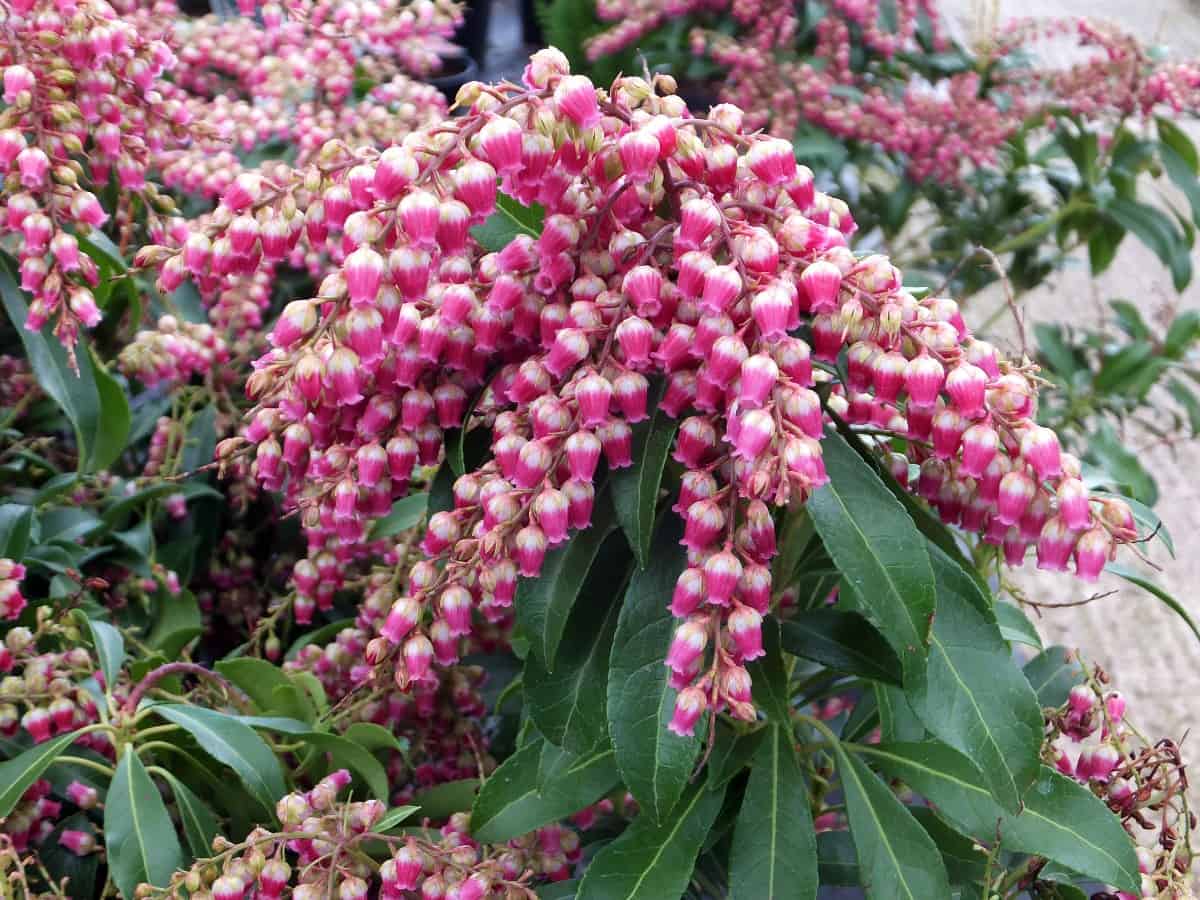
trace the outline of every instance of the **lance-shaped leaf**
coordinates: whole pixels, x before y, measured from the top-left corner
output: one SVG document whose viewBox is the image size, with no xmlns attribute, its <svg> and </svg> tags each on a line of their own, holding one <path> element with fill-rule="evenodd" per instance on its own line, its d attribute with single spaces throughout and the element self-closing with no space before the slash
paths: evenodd
<svg viewBox="0 0 1200 900">
<path fill-rule="evenodd" d="M 876 474 L 838 434 L 828 434 L 821 444 L 830 481 L 811 496 L 807 508 L 828 552 L 842 574 L 843 583 L 854 591 L 858 605 L 889 643 L 901 661 L 906 677 L 923 663 L 935 602 L 934 579 L 926 542 L 899 501 L 888 490 Z"/>
<path fill-rule="evenodd" d="M 145 882 L 158 886 L 165 886 L 176 869 L 182 864 L 183 854 L 167 809 L 157 788 L 131 746 L 127 748 L 117 768 L 106 801 L 104 813 L 105 842 L 110 875 L 124 897 L 133 897 L 138 884 Z"/>
<path fill-rule="evenodd" d="M 75 618 L 89 629 L 101 671 L 110 690 L 115 685 L 118 674 L 125 659 L 125 646 L 124 637 L 118 629 L 105 622 L 89 619 L 82 610 L 75 610 Z"/>
<path fill-rule="evenodd" d="M 1022 671 L 1035 692 L 1042 707 L 1058 707 L 1066 702 L 1071 688 L 1085 680 L 1086 674 L 1074 651 L 1062 646 L 1050 646 L 1028 662 Z"/>
<path fill-rule="evenodd" d="M 606 704 L 609 659 L 621 604 L 619 599 L 627 581 L 625 576 L 631 563 L 624 539 L 613 532 L 604 543 L 592 571 L 569 618 L 553 672 L 547 671 L 539 653 L 530 653 L 525 660 L 523 686 L 528 713 L 537 728 L 550 742 L 574 753 L 582 753 L 609 743 Z"/>
<path fill-rule="evenodd" d="M 895 900 L 927 900 L 951 896 L 944 864 L 933 840 L 883 781 L 862 762 L 837 743 L 834 747 L 842 786 L 845 794 L 848 820 L 859 863 L 860 877 L 868 898 Z"/>
<path fill-rule="evenodd" d="M 67 353 L 48 325 L 39 332 L 31 332 L 24 327 L 28 309 L 24 297 L 6 264 L 0 263 L 0 298 L 26 351 L 26 355 L 41 387 L 61 408 L 74 429 L 78 448 L 78 469 L 85 472 L 98 471 L 112 464 L 124 449 L 131 423 L 130 407 L 123 388 L 96 360 L 89 346 L 81 340 L 76 344 L 75 351 L 78 373 L 70 365 Z"/>
<path fill-rule="evenodd" d="M 656 388 L 650 407 L 656 410 L 649 419 L 633 427 L 633 465 L 610 473 L 610 481 L 617 518 L 634 552 L 639 568 L 645 568 L 648 563 L 653 534 L 656 506 L 666 463 L 679 421 L 658 408 L 657 398 L 661 390 L 661 385 Z"/>
<path fill-rule="evenodd" d="M 196 794 L 174 775 L 164 771 L 160 773 L 167 782 L 175 801 L 187 846 L 192 856 L 200 858 L 211 856 L 213 852 L 212 842 L 219 828 L 218 820 L 212 811 Z"/>
<path fill-rule="evenodd" d="M 483 785 L 475 799 L 471 817 L 472 832 L 480 841 L 501 842 L 526 834 L 547 823 L 562 818 L 587 806 L 615 787 L 619 781 L 612 749 L 606 748 L 581 756 L 565 753 L 539 739 L 522 747 L 497 768 Z M 545 780 L 539 777 L 543 769 L 543 756 L 548 753 L 555 758 L 553 770 Z"/>
<path fill-rule="evenodd" d="M 816 839 L 809 802 L 809 793 L 797 761 L 789 730 L 774 724 L 753 760 L 750 777 L 735 828 L 730 858 L 731 900 L 811 900 L 816 897 L 818 884 Z"/>
<path fill-rule="evenodd" d="M 913 709 L 931 734 L 978 761 L 989 789 L 1002 807 L 1014 813 L 1020 809 L 1021 797 L 1039 773 L 1043 722 L 1038 700 L 995 625 L 985 619 L 969 601 L 952 589 L 949 581 L 939 580 L 937 588 L 937 609 L 926 666 L 913 674 L 905 690 Z"/>
<path fill-rule="evenodd" d="M 784 649 L 795 655 L 818 662 L 831 669 L 887 683 L 899 684 L 901 680 L 900 664 L 896 654 L 875 628 L 859 613 L 839 609 L 819 608 L 800 612 L 782 623 L 782 641 Z"/>
<path fill-rule="evenodd" d="M 394 502 L 388 515 L 374 523 L 371 527 L 369 537 L 372 541 L 394 536 L 415 527 L 424 517 L 428 506 L 429 496 L 426 492 L 410 494 Z"/>
<path fill-rule="evenodd" d="M 1044 766 L 1024 799 L 1025 807 L 1019 815 L 1008 815 L 993 799 L 977 766 L 956 750 L 938 742 L 863 745 L 859 749 L 872 764 L 904 782 L 936 806 L 941 815 L 965 833 L 989 845 L 997 840 L 1005 850 L 1044 856 L 1096 880 L 1136 893 L 1140 881 L 1134 844 L 1117 819 L 1088 789 Z"/>
<path fill-rule="evenodd" d="M 773 722 L 784 724 L 790 722 L 791 706 L 789 692 L 788 675 L 780 639 L 780 626 L 778 620 L 771 616 L 762 621 L 762 630 L 764 655 L 747 664 L 747 669 L 752 678 L 752 689 L 754 702 Z"/>
<path fill-rule="evenodd" d="M 541 573 L 537 578 L 521 580 L 515 602 L 518 623 L 522 634 L 530 641 L 533 651 L 539 654 L 548 671 L 554 672 L 558 648 L 563 636 L 567 620 L 576 602 L 594 561 L 607 536 L 616 526 L 611 500 L 606 490 L 601 490 L 597 496 L 590 527 L 574 533 L 566 543 L 547 554 Z"/>
<path fill-rule="evenodd" d="M 497 195 L 496 209 L 484 222 L 471 228 L 471 236 L 486 250 L 494 252 L 501 250 L 512 240 L 519 235 L 540 236 L 546 210 L 539 203 L 528 207 L 502 193 Z"/>
<path fill-rule="evenodd" d="M 676 579 L 685 566 L 686 557 L 678 542 L 680 531 L 676 517 L 670 516 L 659 526 L 648 567 L 634 574 L 624 597 L 611 652 L 607 693 L 609 730 L 622 778 L 646 814 L 659 821 L 668 816 L 686 786 L 701 745 L 700 726 L 692 737 L 682 737 L 668 731 L 677 693 L 668 685 L 669 672 L 664 662 L 676 625 L 667 607 Z"/>
<path fill-rule="evenodd" d="M 77 732 L 72 732 L 33 746 L 16 756 L 0 764 L 0 819 L 7 817 L 25 792 L 67 748 L 77 738 Z"/>
<path fill-rule="evenodd" d="M 722 805 L 724 791 L 708 791 L 703 784 L 696 784 L 684 795 L 671 816 L 658 823 L 644 812 L 615 840 L 597 854 L 588 867 L 576 893 L 577 900 L 672 900 L 683 895 L 691 878 L 696 858 Z"/>
<path fill-rule="evenodd" d="M 209 709 L 183 704 L 154 704 L 156 714 L 186 730 L 206 753 L 234 770 L 255 800 L 267 810 L 273 810 L 275 803 L 286 791 L 283 775 L 277 758 L 270 748 L 252 728 L 236 718 Z"/>
</svg>

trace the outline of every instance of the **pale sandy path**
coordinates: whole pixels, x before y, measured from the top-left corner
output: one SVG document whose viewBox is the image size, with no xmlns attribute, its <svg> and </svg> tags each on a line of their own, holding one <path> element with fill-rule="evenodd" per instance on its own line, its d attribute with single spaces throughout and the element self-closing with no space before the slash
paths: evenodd
<svg viewBox="0 0 1200 900">
<path fill-rule="evenodd" d="M 1131 713 L 1149 734 L 1182 737 L 1189 729 L 1200 732 L 1200 642 L 1188 632 L 1177 617 L 1151 597 L 1115 579 L 1101 581 L 1099 589 L 1119 588 L 1121 593 L 1087 607 L 1050 611 L 1040 623 L 1045 638 L 1079 648 L 1105 666 L 1130 700 Z M 1125 297 L 1139 304 L 1148 318 L 1152 308 L 1173 294 L 1169 278 L 1150 252 L 1128 237 L 1112 267 L 1094 285 L 1086 270 L 1086 261 L 1061 273 L 1024 300 L 1031 320 L 1083 321 L 1094 316 L 1108 298 Z M 1156 576 L 1200 620 L 1200 448 L 1195 442 L 1170 452 L 1160 448 L 1146 453 L 1145 462 L 1158 480 L 1161 497 L 1157 510 L 1175 537 L 1177 557 L 1174 561 L 1157 545 L 1149 553 L 1164 570 Z M 1176 56 L 1200 57 L 1200 4 L 1194 0 L 1143 0 L 1137 4 L 1115 0 L 1007 0 L 998 4 L 1000 21 L 1019 16 L 1085 15 L 1113 20 L 1146 40 L 1168 43 Z M 1029 563 L 1023 580 L 1033 597 L 1056 602 L 1081 599 L 1096 590 L 1066 577 L 1035 573 Z M 943 7 L 954 12 L 965 35 L 982 20 L 970 0 L 948 0 Z M 997 302 L 992 296 L 967 313 L 970 321 L 981 323 Z M 1200 308 L 1200 277 L 1186 291 L 1181 302 L 1186 308 Z M 1193 760 L 1200 760 L 1200 733 L 1196 733 L 1184 744 Z M 1200 128 L 1190 127 L 1193 139 L 1200 137 Z M 1130 436 L 1131 447 L 1145 442 Z"/>
</svg>

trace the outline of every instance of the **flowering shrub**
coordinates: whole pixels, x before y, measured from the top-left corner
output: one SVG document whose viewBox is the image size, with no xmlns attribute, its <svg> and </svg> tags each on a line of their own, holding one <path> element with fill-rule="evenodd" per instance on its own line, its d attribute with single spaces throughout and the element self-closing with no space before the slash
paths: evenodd
<svg viewBox="0 0 1200 900">
<path fill-rule="evenodd" d="M 644 3 L 637 0 L 604 0 L 593 9 L 578 0 L 554 0 L 544 6 L 547 35 L 573 49 L 572 60 L 602 72 L 639 70 L 643 64 L 690 77 L 693 92 L 714 94 L 747 110 L 748 121 L 794 141 L 799 156 L 828 180 L 822 185 L 852 203 L 860 228 L 853 241 L 856 249 L 881 250 L 923 283 L 952 286 L 960 302 L 1001 277 L 1016 302 L 1084 246 L 1094 275 L 1108 269 L 1127 234 L 1132 234 L 1161 260 L 1179 291 L 1191 280 L 1190 253 L 1200 197 L 1198 154 L 1177 121 L 1196 114 L 1198 67 L 1173 61 L 1111 25 L 1081 19 L 1016 21 L 969 46 L 953 41 L 934 4 L 920 3 Z M 1097 466 L 1113 465 L 1112 455 L 1094 451 L 1141 416 L 1123 387 L 1103 379 L 1096 404 L 1074 406 L 1071 417 L 1042 419 L 1072 438 L 1070 446 Z M 1175 378 L 1166 402 L 1187 424 L 1181 432 L 1195 437 L 1188 412 L 1198 404 L 1191 387 Z M 1038 339 L 1037 361 L 1068 380 L 1061 353 Z M 1170 181 L 1183 206 L 1150 187 L 1152 177 Z M 1133 458 L 1119 468 L 1144 483 L 1154 480 Z M 1089 342 L 1110 346 L 1101 330 L 1091 329 Z M 1180 357 L 1193 350 L 1193 336 L 1177 345 Z M 979 248 L 991 250 L 1000 261 L 994 265 Z M 1176 333 L 1191 333 L 1186 317 Z"/>
<path fill-rule="evenodd" d="M 1085 486 L 1079 462 L 1037 421 L 1036 370 L 974 337 L 955 301 L 910 284 L 886 257 L 847 249 L 857 224 L 846 204 L 820 190 L 787 141 L 754 132 L 737 106 L 692 115 L 669 77 L 624 77 L 600 91 L 552 48 L 533 55 L 521 84 L 466 85 L 449 119 L 389 73 L 345 112 L 327 109 L 355 94 L 323 69 L 320 32 L 277 45 L 272 36 L 334 20 L 371 34 L 374 7 L 263 9 L 263 46 L 282 61 L 297 47 L 319 98 L 292 99 L 275 63 L 203 43 L 188 57 L 146 37 L 161 67 L 128 103 L 191 110 L 171 140 L 150 146 L 137 184 L 101 178 L 89 148 L 48 145 L 55 170 L 41 199 L 6 192 L 6 209 L 49 218 L 82 177 L 110 201 L 109 217 L 52 224 L 83 247 L 75 269 L 52 249 L 58 292 L 14 278 L 40 256 L 3 257 L 0 294 L 24 353 L 5 361 L 0 593 L 6 620 L 0 682 L 0 866 L 23 897 L 244 898 L 816 897 L 818 885 L 860 884 L 869 896 L 950 897 L 953 889 L 1010 897 L 1101 884 L 1135 897 L 1182 891 L 1191 855 L 1183 763 L 1174 744 L 1141 739 L 1103 673 L 1040 643 L 1020 608 L 995 598 L 988 578 L 1027 560 L 1089 580 L 1160 528 L 1144 506 Z M 7 126 L 29 148 L 47 138 L 34 111 L 57 96 L 53 53 L 32 76 Z M 6 60 L 44 32 L 67 26 L 53 4 L 17 13 Z M 84 12 L 146 35 L 168 10 L 113 10 L 93 0 Z M 89 324 L 60 293 L 67 282 L 106 296 Z M 245 151 L 277 139 L 295 149 L 254 159 L 218 142 L 237 134 Z M 103 58 L 129 73 L 134 43 Z M 1041 651 L 1023 669 L 1012 652 L 1018 642 Z M 1130 835 L 1147 829 L 1156 843 L 1138 852 Z M 40 300 L 58 319 L 29 319 Z"/>
</svg>

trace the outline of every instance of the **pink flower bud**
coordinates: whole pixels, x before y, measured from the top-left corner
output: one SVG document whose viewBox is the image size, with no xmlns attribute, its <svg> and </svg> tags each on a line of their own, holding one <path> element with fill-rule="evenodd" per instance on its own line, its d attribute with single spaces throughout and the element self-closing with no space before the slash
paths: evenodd
<svg viewBox="0 0 1200 900">
<path fill-rule="evenodd" d="M 694 567 L 689 567 L 682 572 L 676 582 L 669 608 L 672 614 L 678 618 L 685 618 L 697 609 L 705 597 L 703 572 L 699 569 Z"/>
<path fill-rule="evenodd" d="M 779 367 L 769 355 L 760 353 L 748 357 L 740 366 L 741 382 L 739 401 L 743 407 L 758 408 L 765 404 L 779 380 Z"/>
<path fill-rule="evenodd" d="M 562 490 L 568 501 L 568 521 L 569 527 L 577 529 L 587 528 L 590 524 L 595 498 L 595 488 L 591 481 L 572 478 L 564 484 Z"/>
<path fill-rule="evenodd" d="M 16 161 L 20 175 L 21 184 L 28 189 L 40 188 L 45 183 L 50 164 L 49 159 L 43 150 L 38 147 L 27 147 L 16 156 Z"/>
<path fill-rule="evenodd" d="M 734 457 L 752 462 L 760 457 L 769 446 L 775 434 L 774 420 L 770 413 L 761 409 L 753 409 L 740 416 L 729 420 L 729 432 L 726 437 L 734 442 Z"/>
<path fill-rule="evenodd" d="M 1038 568 L 1051 571 L 1066 571 L 1068 562 L 1075 545 L 1075 536 L 1058 515 L 1048 520 L 1042 529 L 1037 546 Z"/>
<path fill-rule="evenodd" d="M 376 165 L 372 185 L 372 190 L 376 198 L 385 201 L 395 200 L 405 188 L 415 181 L 419 174 L 419 165 L 411 152 L 398 146 L 391 146 L 381 153 Z"/>
<path fill-rule="evenodd" d="M 608 420 L 613 391 L 612 386 L 607 379 L 595 372 L 591 372 L 576 383 L 575 393 L 583 426 L 588 428 L 604 424 Z"/>
<path fill-rule="evenodd" d="M 613 380 L 613 395 L 616 405 L 627 423 L 633 424 L 645 420 L 648 416 L 647 407 L 648 401 L 649 383 L 646 377 L 636 372 L 624 371 Z"/>
<path fill-rule="evenodd" d="M 680 625 L 675 632 L 665 658 L 664 664 L 675 672 L 680 673 L 688 671 L 701 656 L 706 648 L 708 640 L 706 622 L 702 619 L 689 619 Z"/>
<path fill-rule="evenodd" d="M 795 152 L 790 142 L 782 139 L 768 138 L 754 142 L 746 155 L 746 162 L 754 174 L 771 186 L 781 185 L 791 180 L 796 172 Z"/>
<path fill-rule="evenodd" d="M 1058 510 L 1068 528 L 1078 531 L 1086 530 L 1091 523 L 1091 516 L 1088 489 L 1080 478 L 1063 478 L 1057 489 Z"/>
<path fill-rule="evenodd" d="M 979 479 L 996 456 L 999 445 L 999 437 L 994 428 L 986 422 L 980 422 L 970 427 L 964 432 L 962 440 L 962 462 L 959 472 L 970 477 Z"/>
<path fill-rule="evenodd" d="M 756 659 L 765 654 L 762 644 L 762 616 L 757 610 L 745 605 L 737 605 L 726 621 L 727 630 L 734 643 L 739 658 L 744 662 Z"/>
<path fill-rule="evenodd" d="M 595 89 L 589 78 L 579 75 L 563 77 L 554 91 L 554 101 L 560 112 L 580 128 L 585 129 L 590 128 L 598 122 L 600 117 Z"/>
<path fill-rule="evenodd" d="M 416 246 L 428 248 L 436 245 L 436 237 L 439 220 L 439 201 L 435 195 L 426 190 L 417 190 L 403 197 L 399 204 L 399 217 L 405 233 Z"/>
<path fill-rule="evenodd" d="M 5 66 L 3 77 L 4 94 L 3 98 L 6 104 L 15 104 L 22 93 L 32 91 L 36 85 L 35 76 L 29 69 L 22 65 L 13 65 Z"/>
<path fill-rule="evenodd" d="M 782 284 L 773 283 L 755 294 L 751 302 L 751 312 L 755 322 L 764 339 L 772 341 L 785 337 L 794 314 L 795 298 Z"/>
<path fill-rule="evenodd" d="M 92 832 L 80 830 L 64 829 L 59 835 L 59 844 L 78 856 L 85 856 L 93 852 L 96 848 L 96 841 Z M 214 891 L 214 898 L 217 896 Z"/>
<path fill-rule="evenodd" d="M 222 204 L 235 213 L 239 213 L 258 202 L 262 192 L 261 176 L 249 172 L 240 174 L 226 190 L 222 198 Z"/>
<path fill-rule="evenodd" d="M 383 258 L 370 247 L 364 246 L 357 249 L 346 258 L 343 267 L 348 294 L 353 305 L 360 306 L 373 303 L 377 297 L 385 266 Z"/>
<path fill-rule="evenodd" d="M 588 355 L 590 348 L 587 336 L 582 330 L 574 328 L 563 328 L 557 334 L 545 360 L 545 367 L 555 378 L 561 378 Z"/>
<path fill-rule="evenodd" d="M 700 303 L 702 308 L 708 312 L 715 314 L 725 311 L 742 291 L 743 283 L 741 277 L 733 266 L 725 265 L 716 265 L 705 273 Z"/>
<path fill-rule="evenodd" d="M 720 535 L 725 526 L 725 516 L 719 505 L 714 501 L 705 499 L 692 504 L 687 510 L 685 520 L 685 533 L 681 543 L 690 550 L 701 551 L 711 546 Z"/>
<path fill-rule="evenodd" d="M 671 721 L 668 725 L 668 729 L 673 733 L 682 737 L 687 737 L 691 736 L 700 717 L 707 708 L 707 699 L 703 691 L 695 687 L 689 687 L 681 691 L 677 697 Z"/>
<path fill-rule="evenodd" d="M 1021 456 L 1033 469 L 1038 479 L 1052 478 L 1061 475 L 1061 452 L 1058 437 L 1052 430 L 1041 426 L 1032 426 L 1021 439 L 1020 450 Z"/>
<path fill-rule="evenodd" d="M 984 397 L 988 380 L 988 376 L 984 370 L 967 362 L 955 367 L 946 379 L 945 388 L 955 406 L 964 417 L 972 418 L 980 414 L 984 407 Z"/>
<path fill-rule="evenodd" d="M 501 175 L 510 174 L 520 171 L 522 167 L 522 142 L 523 130 L 517 122 L 511 119 L 497 116 L 490 119 L 479 132 L 479 150 L 483 158 L 495 168 Z"/>
<path fill-rule="evenodd" d="M 528 525 L 517 532 L 513 540 L 514 548 L 514 556 L 521 574 L 526 577 L 535 577 L 540 574 L 548 544 L 548 540 L 544 531 L 536 525 Z"/>
<path fill-rule="evenodd" d="M 933 406 L 936 402 L 945 378 L 944 367 L 930 355 L 920 355 L 909 361 L 905 374 L 905 388 L 909 396 L 909 404 L 917 406 Z"/>
<path fill-rule="evenodd" d="M 1077 576 L 1084 581 L 1095 582 L 1108 560 L 1112 547 L 1110 534 L 1104 528 L 1094 528 L 1083 533 L 1075 545 L 1074 556 Z"/>
<path fill-rule="evenodd" d="M 743 566 L 734 554 L 726 550 L 711 555 L 703 566 L 704 583 L 706 590 L 706 602 L 719 606 L 727 606 L 743 574 Z"/>
<path fill-rule="evenodd" d="M 633 131 L 625 134 L 618 140 L 618 153 L 627 177 L 635 183 L 644 183 L 650 180 L 651 174 L 659 159 L 660 145 L 657 138 L 645 131 Z"/>
<path fill-rule="evenodd" d="M 815 315 L 831 313 L 839 309 L 838 297 L 840 292 L 842 277 L 841 270 L 833 263 L 826 260 L 817 260 L 804 269 L 799 278 L 801 295 L 807 300 L 809 311 Z"/>
</svg>

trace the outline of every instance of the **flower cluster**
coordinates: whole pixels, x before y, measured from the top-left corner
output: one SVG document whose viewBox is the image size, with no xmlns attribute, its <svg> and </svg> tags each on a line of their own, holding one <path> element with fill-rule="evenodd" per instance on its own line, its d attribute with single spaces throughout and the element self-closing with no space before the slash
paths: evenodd
<svg viewBox="0 0 1200 900">
<path fill-rule="evenodd" d="M 886 15 L 879 0 L 842 0 L 814 19 L 795 0 L 745 0 L 656 4 L 638 0 L 605 0 L 596 6 L 600 19 L 616 24 L 588 42 L 587 54 L 593 60 L 625 49 L 679 16 L 701 12 L 690 36 L 691 51 L 724 69 L 720 98 L 745 108 L 751 127 L 766 127 L 783 138 L 793 135 L 800 123 L 810 123 L 843 140 L 872 144 L 905 160 L 912 179 L 957 183 L 967 169 L 995 164 L 1001 147 L 1024 122 L 1064 111 L 1095 119 L 1115 119 L 1130 115 L 1150 116 L 1156 109 L 1200 109 L 1200 68 L 1191 63 L 1163 63 L 1128 33 L 1084 19 L 1018 20 L 978 51 L 976 58 L 948 74 L 922 65 L 930 51 L 948 48 L 938 13 L 927 0 L 893 3 Z M 1060 68 L 1029 64 L 1038 43 L 1063 39 L 1075 45 L 1070 64 Z"/>
<path fill-rule="evenodd" d="M 238 267 L 250 273 L 269 255 L 265 233 L 302 228 L 323 238 L 339 229 L 346 257 L 312 298 L 287 305 L 247 387 L 256 402 L 245 430 L 257 480 L 303 514 L 311 550 L 328 549 L 331 563 L 296 566 L 298 588 L 326 569 L 337 588 L 336 559 L 364 546 L 368 525 L 408 491 L 415 469 L 441 460 L 445 429 L 462 426 L 472 393 L 479 394 L 470 425 L 491 427 L 491 458 L 453 483 L 453 507 L 432 514 L 404 594 L 393 601 L 369 660 L 392 665 L 400 686 L 436 680 L 434 668 L 454 666 L 474 630 L 507 617 L 519 577 L 537 576 L 547 551 L 590 523 L 601 457 L 611 470 L 631 465 L 633 426 L 648 417 L 651 376 L 664 383 L 658 411 L 680 420 L 673 456 L 686 470 L 677 504 L 689 560 L 670 604 L 681 623 L 667 659 L 680 694 L 673 730 L 688 733 L 705 710 L 754 716 L 745 663 L 761 654 L 761 620 L 771 603 L 775 527 L 770 507 L 803 502 L 826 478 L 820 447 L 829 409 L 852 423 L 908 439 L 902 482 L 912 463 L 922 475 L 913 486 L 949 520 L 1004 546 L 1012 565 L 1036 542 L 1039 565 L 1093 577 L 1118 544 L 1136 537 L 1130 512 L 1120 501 L 1091 499 L 1053 432 L 1035 425 L 1036 382 L 1029 366 L 1013 365 L 970 334 L 953 300 L 912 295 L 885 257 L 856 258 L 845 245 L 855 223 L 844 203 L 819 192 L 787 142 L 751 133 L 740 109 L 721 105 L 706 118 L 692 118 L 667 79 L 624 78 L 600 93 L 553 49 L 534 55 L 522 87 L 469 85 L 459 98 L 468 115 L 413 134 L 378 155 L 363 151 L 307 172 L 308 210 L 301 216 L 293 188 L 241 177 L 225 193 L 213 221 L 230 223 L 224 236 L 193 235 L 165 264 L 162 281 L 207 276 L 209 258 L 188 253 L 198 240 L 234 244 L 235 226 L 252 209 L 267 224 L 238 244 Z M 471 235 L 498 205 L 497 180 L 504 196 L 546 208 L 540 236 L 520 234 L 488 250 Z M 833 364 L 845 351 L 848 375 L 842 383 Z M 244 452 L 231 440 L 218 449 L 226 457 Z"/>
<path fill-rule="evenodd" d="M 123 193 L 139 197 L 152 226 L 159 214 L 173 212 L 173 203 L 146 180 L 154 154 L 186 137 L 191 114 L 184 104 L 165 95 L 162 74 L 173 65 L 174 55 L 166 43 L 120 18 L 103 0 L 82 0 L 63 13 L 56 4 L 43 0 L 18 4 L 0 23 L 0 61 L 5 109 L 0 114 L 0 169 L 5 175 L 0 233 L 19 236 L 20 286 L 33 295 L 25 326 L 36 331 L 53 319 L 58 338 L 71 347 L 80 328 L 97 325 L 102 316 L 93 293 L 100 276 L 91 256 L 80 249 L 80 238 L 110 219 L 95 193 L 113 177 Z M 129 227 L 127 208 L 118 227 Z"/>
<path fill-rule="evenodd" d="M 26 571 L 23 565 L 8 558 L 0 558 L 0 618 L 11 621 L 17 619 L 26 606 L 26 601 L 20 590 L 21 581 L 25 578 Z"/>
<path fill-rule="evenodd" d="M 208 373 L 228 360 L 229 354 L 224 341 L 210 325 L 182 321 L 171 315 L 164 315 L 158 320 L 156 330 L 140 330 L 130 343 L 123 348 L 119 356 L 119 365 L 125 374 L 136 377 L 148 387 L 164 384 L 184 384 L 194 375 Z"/>
<path fill-rule="evenodd" d="M 478 844 L 470 835 L 469 815 L 456 813 L 440 830 L 427 828 L 407 837 L 375 831 L 387 809 L 377 799 L 351 803 L 337 798 L 352 782 L 348 771 L 340 770 L 323 779 L 309 791 L 288 794 L 277 803 L 276 814 L 281 827 L 277 833 L 255 828 L 244 842 L 233 845 L 219 837 L 213 844 L 219 855 L 199 861 L 188 871 L 175 874 L 169 889 L 148 889 L 146 897 L 194 898 L 202 890 L 214 900 L 236 900 L 290 896 L 296 900 L 364 900 L 369 896 L 393 900 L 478 900 L 493 896 L 521 900 L 534 900 L 533 882 L 568 878 L 568 864 L 580 857 L 578 833 L 554 824 L 503 845 Z M 362 849 L 369 841 L 386 845 L 389 855 L 378 865 Z"/>
<path fill-rule="evenodd" d="M 1108 674 L 1096 667 L 1084 682 L 1073 686 L 1063 707 L 1049 712 L 1047 752 L 1058 771 L 1086 785 L 1103 799 L 1141 845 L 1137 853 L 1144 897 L 1182 896 L 1190 878 L 1191 860 L 1187 842 L 1179 838 L 1195 827 L 1194 816 L 1187 808 L 1188 779 L 1178 746 L 1171 739 L 1149 744 L 1127 720 L 1125 698 L 1108 688 Z M 1136 900 L 1131 895 L 1121 893 L 1122 900 Z"/>
</svg>

